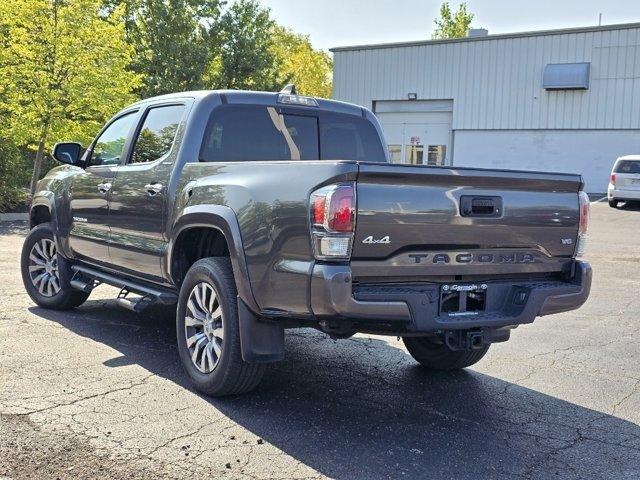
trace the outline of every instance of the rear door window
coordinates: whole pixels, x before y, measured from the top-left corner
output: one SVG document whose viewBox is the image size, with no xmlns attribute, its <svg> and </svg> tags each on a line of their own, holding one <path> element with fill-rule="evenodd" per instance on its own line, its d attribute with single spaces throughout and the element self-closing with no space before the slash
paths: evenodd
<svg viewBox="0 0 640 480">
<path fill-rule="evenodd" d="M 615 169 L 615 173 L 626 174 L 640 174 L 640 160 L 624 160 L 619 162 Z"/>
<path fill-rule="evenodd" d="M 148 110 L 135 143 L 130 163 L 145 163 L 154 161 L 161 158 L 170 152 L 172 146 L 182 117 L 185 109 L 184 105 L 172 105 L 166 106 L 154 107 Z"/>
</svg>

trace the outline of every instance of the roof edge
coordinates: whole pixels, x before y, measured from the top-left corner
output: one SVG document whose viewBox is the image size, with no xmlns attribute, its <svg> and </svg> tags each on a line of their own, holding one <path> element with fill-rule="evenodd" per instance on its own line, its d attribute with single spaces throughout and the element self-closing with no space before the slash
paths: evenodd
<svg viewBox="0 0 640 480">
<path fill-rule="evenodd" d="M 332 53 L 345 51 L 364 50 L 395 48 L 434 45 L 452 43 L 475 42 L 514 38 L 555 35 L 585 33 L 640 28 L 640 21 L 635 23 L 613 24 L 609 25 L 581 27 L 534 31 L 518 32 L 502 34 L 489 35 L 477 37 L 466 37 L 450 39 L 425 40 L 374 44 L 368 44 L 349 46 L 336 47 L 329 49 Z"/>
</svg>

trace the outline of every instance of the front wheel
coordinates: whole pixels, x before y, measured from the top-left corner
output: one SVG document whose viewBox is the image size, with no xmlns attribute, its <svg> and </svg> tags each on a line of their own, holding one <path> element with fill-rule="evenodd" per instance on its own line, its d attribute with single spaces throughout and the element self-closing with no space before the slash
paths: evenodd
<svg viewBox="0 0 640 480">
<path fill-rule="evenodd" d="M 476 350 L 452 350 L 444 343 L 439 343 L 435 340 L 428 337 L 403 337 L 403 341 L 411 356 L 424 367 L 433 370 L 454 370 L 466 368 L 476 363 L 482 359 L 489 349 L 489 345 L 485 345 L 481 348 Z"/>
<path fill-rule="evenodd" d="M 67 260 L 58 253 L 56 244 L 50 224 L 46 223 L 37 226 L 31 230 L 24 242 L 21 257 L 21 270 L 24 286 L 31 299 L 38 305 L 45 308 L 59 310 L 65 310 L 75 308 L 87 300 L 89 293 L 82 292 L 71 288 L 70 281 L 72 272 Z"/>
<path fill-rule="evenodd" d="M 608 202 L 610 207 L 613 208 L 617 208 L 619 204 L 620 203 L 616 200 L 609 200 Z"/>
<path fill-rule="evenodd" d="M 197 261 L 188 271 L 180 291 L 176 322 L 178 350 L 181 362 L 191 381 L 196 389 L 210 396 L 221 396 L 245 393 L 255 388 L 261 380 L 265 370 L 265 364 L 251 364 L 244 361 L 241 354 L 237 296 L 232 268 L 228 258 L 213 257 Z"/>
</svg>

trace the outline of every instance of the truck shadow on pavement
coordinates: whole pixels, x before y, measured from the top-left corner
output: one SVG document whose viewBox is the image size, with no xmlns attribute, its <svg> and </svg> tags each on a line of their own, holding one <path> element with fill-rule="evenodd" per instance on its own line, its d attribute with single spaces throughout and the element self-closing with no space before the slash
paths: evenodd
<svg viewBox="0 0 640 480">
<path fill-rule="evenodd" d="M 359 338 L 335 341 L 312 329 L 288 332 L 286 360 L 270 368 L 261 385 L 255 392 L 237 398 L 207 399 L 213 407 L 236 423 L 305 465 L 327 476 L 339 479 L 426 478 L 548 478 L 637 478 L 640 474 L 640 425 L 593 410 L 472 370 L 450 373 L 429 373 L 420 368 L 405 352 L 378 338 Z M 77 334 L 118 350 L 122 355 L 103 363 L 107 367 L 136 364 L 185 388 L 191 389 L 179 363 L 175 343 L 174 311 L 155 309 L 139 315 L 120 310 L 112 301 L 89 301 L 80 308 L 70 312 L 58 312 L 32 307 L 31 312 L 42 318 L 55 322 Z M 267 462 L 277 470 L 278 460 Z"/>
</svg>

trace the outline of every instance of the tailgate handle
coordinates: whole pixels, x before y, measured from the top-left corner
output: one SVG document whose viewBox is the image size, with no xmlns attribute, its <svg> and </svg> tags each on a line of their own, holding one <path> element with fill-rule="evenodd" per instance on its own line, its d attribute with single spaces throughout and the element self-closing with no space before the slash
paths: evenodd
<svg viewBox="0 0 640 480">
<path fill-rule="evenodd" d="M 462 216 L 469 217 L 500 217 L 502 214 L 502 198 L 498 196 L 462 196 L 460 199 L 460 212 Z"/>
</svg>

